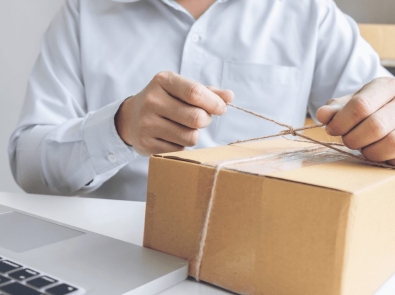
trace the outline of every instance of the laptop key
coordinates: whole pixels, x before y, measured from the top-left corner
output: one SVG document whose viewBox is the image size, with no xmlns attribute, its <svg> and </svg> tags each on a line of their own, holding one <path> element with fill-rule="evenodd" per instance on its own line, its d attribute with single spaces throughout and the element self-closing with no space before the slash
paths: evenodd
<svg viewBox="0 0 395 295">
<path fill-rule="evenodd" d="M 77 290 L 77 288 L 70 286 L 66 284 L 61 284 L 56 286 L 45 290 L 48 294 L 55 295 L 64 295 L 68 294 Z"/>
<path fill-rule="evenodd" d="M 27 268 L 27 269 L 18 270 L 9 274 L 8 273 L 9 277 L 10 277 L 20 281 L 22 281 L 37 275 L 39 275 L 39 273 L 30 269 Z"/>
<path fill-rule="evenodd" d="M 4 286 L 0 287 L 0 292 L 2 291 L 10 295 L 44 295 L 44 294 L 28 287 L 17 282 L 13 282 L 15 283 L 8 284 Z"/>
<path fill-rule="evenodd" d="M 54 279 L 47 276 L 43 276 L 41 277 L 27 281 L 27 285 L 28 284 L 37 288 L 42 288 L 55 283 L 58 282 L 58 281 Z"/>
<path fill-rule="evenodd" d="M 0 275 L 0 284 L 2 284 L 10 281 L 10 279 Z M 1 292 L 0 294 L 1 295 Z"/>
<path fill-rule="evenodd" d="M 15 270 L 23 266 L 20 265 L 15 263 L 8 260 L 2 260 L 4 261 L 0 261 L 0 273 L 6 273 L 10 271 Z"/>
</svg>

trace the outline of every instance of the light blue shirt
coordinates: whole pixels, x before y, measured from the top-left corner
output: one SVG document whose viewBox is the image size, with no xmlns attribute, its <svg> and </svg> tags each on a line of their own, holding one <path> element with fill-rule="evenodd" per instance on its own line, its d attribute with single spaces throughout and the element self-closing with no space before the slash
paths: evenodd
<svg viewBox="0 0 395 295">
<path fill-rule="evenodd" d="M 91 197 L 137 200 L 145 200 L 148 158 L 140 156 L 120 139 L 114 125 L 114 116 L 124 99 L 141 91 L 159 71 L 170 70 L 203 84 L 234 90 L 235 104 L 296 127 L 303 126 L 307 108 L 314 116 L 316 109 L 330 99 L 354 92 L 377 76 L 390 75 L 380 66 L 379 57 L 360 36 L 356 23 L 338 9 L 332 0 L 218 0 L 197 21 L 176 1 L 168 0 L 113 1 L 107 0 L 69 0 L 53 22 L 43 39 L 41 54 L 32 72 L 24 105 L 18 126 L 10 141 L 9 152 L 11 166 L 15 178 L 21 187 L 32 193 L 71 195 L 85 195 Z M 209 127 L 200 131 L 200 139 L 195 149 L 221 145 L 234 141 L 279 132 L 278 127 L 229 108 L 227 114 L 215 118 Z"/>
</svg>

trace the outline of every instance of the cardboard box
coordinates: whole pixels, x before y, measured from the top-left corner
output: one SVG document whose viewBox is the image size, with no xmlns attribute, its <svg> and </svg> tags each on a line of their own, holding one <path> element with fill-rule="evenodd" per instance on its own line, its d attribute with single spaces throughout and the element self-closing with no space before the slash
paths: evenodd
<svg viewBox="0 0 395 295">
<path fill-rule="evenodd" d="M 203 226 L 211 193 L 216 165 L 225 161 L 265 155 L 266 159 L 222 168 L 219 172 L 200 272 L 201 280 L 241 294 L 290 295 L 372 295 L 395 270 L 395 170 L 372 167 L 333 151 L 315 145 L 285 140 L 274 140 L 152 156 L 150 160 L 144 246 L 187 259 L 190 263 L 190 276 L 196 276 L 195 268 Z"/>
<path fill-rule="evenodd" d="M 371 45 L 378 53 L 381 59 L 386 60 L 395 60 L 395 25 L 368 24 L 360 24 L 359 27 L 362 35 L 367 42 L 371 44 Z"/>
</svg>

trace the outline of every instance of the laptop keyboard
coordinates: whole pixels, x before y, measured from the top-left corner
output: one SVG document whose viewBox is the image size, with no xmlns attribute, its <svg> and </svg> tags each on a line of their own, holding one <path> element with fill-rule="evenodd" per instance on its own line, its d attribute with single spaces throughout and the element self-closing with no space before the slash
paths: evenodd
<svg viewBox="0 0 395 295">
<path fill-rule="evenodd" d="M 78 295 L 86 293 L 82 289 L 73 286 L 35 270 L 23 266 L 0 256 L 0 295 Z"/>
</svg>

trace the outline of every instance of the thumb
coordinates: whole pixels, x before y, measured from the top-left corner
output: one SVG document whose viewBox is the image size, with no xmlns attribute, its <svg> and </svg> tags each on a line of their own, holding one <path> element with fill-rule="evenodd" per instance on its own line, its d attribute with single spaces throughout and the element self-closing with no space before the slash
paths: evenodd
<svg viewBox="0 0 395 295">
<path fill-rule="evenodd" d="M 353 93 L 352 95 L 342 96 L 344 97 L 329 100 L 326 105 L 323 106 L 318 109 L 316 114 L 318 121 L 324 124 L 328 124 L 333 118 L 348 102 L 354 95 Z"/>
<path fill-rule="evenodd" d="M 213 86 L 208 86 L 207 88 L 219 96 L 227 104 L 232 102 L 234 98 L 234 93 L 230 90 L 222 90 L 217 88 Z"/>
</svg>

